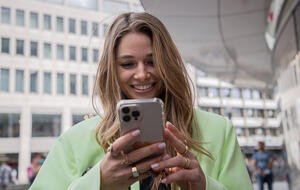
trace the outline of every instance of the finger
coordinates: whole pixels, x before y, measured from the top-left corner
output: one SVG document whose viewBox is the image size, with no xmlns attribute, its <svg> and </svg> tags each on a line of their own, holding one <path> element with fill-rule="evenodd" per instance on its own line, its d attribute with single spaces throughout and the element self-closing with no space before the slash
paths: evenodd
<svg viewBox="0 0 300 190">
<path fill-rule="evenodd" d="M 114 152 L 119 153 L 129 144 L 139 137 L 140 133 L 140 130 L 134 130 L 134 131 L 127 133 L 124 135 L 120 137 L 112 144 L 112 148 Z"/>
<path fill-rule="evenodd" d="M 169 157 L 169 156 L 165 154 L 166 155 L 159 156 L 149 160 L 143 162 L 136 165 L 137 166 L 130 167 L 126 167 L 126 172 L 122 173 L 122 179 L 126 178 L 127 179 L 131 178 L 133 175 L 132 171 L 133 167 L 136 167 L 138 174 L 141 175 L 147 173 L 151 168 L 151 164 L 158 162 Z"/>
<path fill-rule="evenodd" d="M 178 140 L 174 134 L 167 128 L 164 129 L 165 139 L 169 141 L 170 143 L 175 149 L 178 153 L 184 153 L 186 150 L 186 146 L 182 141 Z M 185 156 L 191 158 L 195 158 L 195 157 L 192 152 L 188 150 L 186 154 L 185 152 Z"/>
<path fill-rule="evenodd" d="M 184 141 L 184 137 L 182 136 L 178 130 L 171 122 L 167 121 L 166 126 L 176 137 L 182 141 Z"/>
<path fill-rule="evenodd" d="M 157 171 L 155 172 L 160 171 L 166 168 L 181 167 L 179 168 L 190 169 L 197 167 L 197 163 L 195 160 L 191 160 L 187 158 L 181 156 L 177 156 L 157 163 L 152 164 L 151 166 L 152 170 Z M 187 163 L 188 162 L 190 163 Z"/>
<path fill-rule="evenodd" d="M 160 143 L 156 143 L 142 147 L 131 152 L 127 154 L 129 160 L 133 163 L 137 162 L 152 155 L 158 155 L 162 154 L 165 150 L 166 144 L 163 142 L 158 142 Z"/>
<path fill-rule="evenodd" d="M 166 154 L 159 156 L 143 162 L 136 165 L 137 168 L 140 173 L 144 173 L 150 170 L 151 169 L 151 165 L 155 163 L 160 162 L 160 161 L 168 159 L 170 157 Z"/>
<path fill-rule="evenodd" d="M 180 182 L 184 181 L 189 182 L 197 181 L 200 179 L 196 178 L 199 176 L 195 174 L 196 170 L 180 170 L 175 173 L 173 173 L 169 175 L 165 178 L 161 180 L 161 183 L 167 184 Z"/>
</svg>

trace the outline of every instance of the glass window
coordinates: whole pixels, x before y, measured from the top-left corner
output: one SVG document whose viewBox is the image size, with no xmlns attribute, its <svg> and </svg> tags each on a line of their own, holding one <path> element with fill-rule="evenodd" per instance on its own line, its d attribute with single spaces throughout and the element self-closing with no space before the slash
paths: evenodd
<svg viewBox="0 0 300 190">
<path fill-rule="evenodd" d="M 59 32 L 63 32 L 64 30 L 64 22 L 63 17 L 57 17 L 56 20 L 56 30 Z"/>
<path fill-rule="evenodd" d="M 30 92 L 37 92 L 38 90 L 38 73 L 36 70 L 35 72 L 31 72 L 30 75 Z"/>
<path fill-rule="evenodd" d="M 221 88 L 221 93 L 222 97 L 230 97 L 230 88 Z"/>
<path fill-rule="evenodd" d="M 236 132 L 237 136 L 245 136 L 245 129 L 240 127 L 235 127 Z"/>
<path fill-rule="evenodd" d="M 10 12 L 10 8 L 5 7 L 1 7 L 1 22 L 4 24 L 10 24 L 10 16 L 11 18 Z"/>
<path fill-rule="evenodd" d="M 30 55 L 32 56 L 36 56 L 37 58 L 38 54 L 38 42 L 31 41 L 30 44 Z"/>
<path fill-rule="evenodd" d="M 207 97 L 208 92 L 206 91 L 208 91 L 206 87 L 198 87 L 198 92 L 200 97 Z"/>
<path fill-rule="evenodd" d="M 30 27 L 33 28 L 37 29 L 38 27 L 38 13 L 32 12 L 30 12 Z"/>
<path fill-rule="evenodd" d="M 224 116 L 230 119 L 231 119 L 232 115 L 232 109 L 229 107 L 225 107 L 224 110 Z"/>
<path fill-rule="evenodd" d="M 232 98 L 241 98 L 241 92 L 239 88 L 232 88 L 231 93 Z"/>
<path fill-rule="evenodd" d="M 251 99 L 251 90 L 247 88 L 245 89 L 243 89 L 243 98 L 246 99 Z"/>
<path fill-rule="evenodd" d="M 254 116 L 254 112 L 253 109 L 249 108 L 247 108 L 246 111 L 247 116 L 249 117 L 253 117 Z"/>
<path fill-rule="evenodd" d="M 83 35 L 87 35 L 87 21 L 81 21 L 81 34 Z"/>
<path fill-rule="evenodd" d="M 84 115 L 75 114 L 73 116 L 72 114 L 72 119 L 73 123 L 72 121 L 73 125 L 74 125 L 84 120 L 85 115 L 83 114 Z"/>
<path fill-rule="evenodd" d="M 16 13 L 16 25 L 19 26 L 25 26 L 25 18 L 24 20 L 25 15 L 24 17 L 25 14 L 23 10 L 18 10 L 17 8 Z"/>
<path fill-rule="evenodd" d="M 92 25 L 92 32 L 94 36 L 99 36 L 98 23 L 93 22 Z"/>
<path fill-rule="evenodd" d="M 72 61 L 76 61 L 76 47 L 74 46 L 70 46 L 69 49 L 69 59 Z"/>
<path fill-rule="evenodd" d="M 44 15 L 43 18 L 44 23 L 43 24 L 44 27 L 42 27 L 46 30 L 51 30 L 51 16 L 49 15 Z"/>
<path fill-rule="evenodd" d="M 233 116 L 236 117 L 242 117 L 243 113 L 242 115 L 242 109 L 240 108 L 233 108 L 232 111 Z"/>
<path fill-rule="evenodd" d="M 22 70 L 16 70 L 15 83 L 15 91 L 18 92 L 24 92 L 24 71 Z"/>
<path fill-rule="evenodd" d="M 82 75 L 82 95 L 88 95 L 88 88 L 89 90 L 88 85 L 88 76 L 86 75 Z"/>
<path fill-rule="evenodd" d="M 16 40 L 16 54 L 19 55 L 24 55 L 24 40 Z"/>
<path fill-rule="evenodd" d="M 264 110 L 260 109 L 255 110 L 257 111 L 257 117 L 262 118 L 264 118 Z"/>
<path fill-rule="evenodd" d="M 0 91 L 3 91 L 8 92 L 9 90 L 9 83 L 10 85 L 9 80 L 10 82 L 9 78 L 10 76 L 9 69 L 5 69 L 1 68 L 0 77 Z"/>
<path fill-rule="evenodd" d="M 70 17 L 69 22 L 69 33 L 76 33 L 76 23 L 75 19 L 71 19 Z"/>
<path fill-rule="evenodd" d="M 126 2 L 110 0 L 105 0 L 101 1 L 103 2 L 103 12 L 113 13 L 117 13 L 128 12 L 129 10 L 129 4 Z"/>
<path fill-rule="evenodd" d="M 213 112 L 220 115 L 221 111 L 220 112 L 220 108 L 212 108 L 212 112 Z"/>
<path fill-rule="evenodd" d="M 57 48 L 57 60 L 64 60 L 64 46 L 63 45 L 59 45 L 58 43 Z"/>
<path fill-rule="evenodd" d="M 76 92 L 76 75 L 74 74 L 70 74 L 70 94 L 74 94 L 75 96 Z"/>
<path fill-rule="evenodd" d="M 6 137 L 19 137 L 20 123 L 20 114 L 16 113 L 0 113 L 0 136 L 1 138 Z"/>
<path fill-rule="evenodd" d="M 208 96 L 211 97 L 219 97 L 219 89 L 218 88 L 210 87 L 208 89 Z"/>
<path fill-rule="evenodd" d="M 103 24 L 103 36 L 105 36 L 108 28 L 108 24 Z"/>
<path fill-rule="evenodd" d="M 47 59 L 51 59 L 51 44 L 49 43 L 44 43 L 44 58 Z"/>
<path fill-rule="evenodd" d="M 273 110 L 268 110 L 267 113 L 269 118 L 274 118 L 275 116 L 275 111 Z"/>
<path fill-rule="evenodd" d="M 10 51 L 10 39 L 8 38 L 1 38 L 1 52 L 4 53 L 9 53 Z"/>
<path fill-rule="evenodd" d="M 43 89 L 44 93 L 49 94 L 51 94 L 51 83 L 52 85 L 51 80 L 51 73 L 49 72 L 44 72 L 44 80 Z"/>
<path fill-rule="evenodd" d="M 256 134 L 256 129 L 254 128 L 248 128 L 249 134 L 251 136 L 257 135 Z"/>
<path fill-rule="evenodd" d="M 93 61 L 94 63 L 98 63 L 99 57 L 99 49 L 93 49 Z"/>
<path fill-rule="evenodd" d="M 64 74 L 62 73 L 57 73 L 57 94 L 64 94 Z"/>
<path fill-rule="evenodd" d="M 253 99 L 261 99 L 261 95 L 260 91 L 256 90 L 254 90 L 253 89 L 252 94 Z"/>
<path fill-rule="evenodd" d="M 61 115 L 51 114 L 32 114 L 32 137 L 57 137 L 60 135 L 61 125 Z"/>
<path fill-rule="evenodd" d="M 81 52 L 82 58 L 81 56 L 81 61 L 86 62 L 88 61 L 88 52 L 87 48 L 81 48 Z"/>
</svg>

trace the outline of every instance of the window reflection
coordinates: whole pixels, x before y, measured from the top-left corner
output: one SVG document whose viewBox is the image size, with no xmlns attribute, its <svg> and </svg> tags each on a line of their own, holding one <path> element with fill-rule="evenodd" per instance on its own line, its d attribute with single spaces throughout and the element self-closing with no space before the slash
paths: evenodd
<svg viewBox="0 0 300 190">
<path fill-rule="evenodd" d="M 32 137 L 56 137 L 60 135 L 61 125 L 61 115 L 52 114 L 54 115 L 46 114 L 33 114 L 32 117 Z"/>
<path fill-rule="evenodd" d="M 20 114 L 16 113 L 0 113 L 0 137 L 19 137 L 20 123 L 19 124 L 20 118 Z"/>
</svg>

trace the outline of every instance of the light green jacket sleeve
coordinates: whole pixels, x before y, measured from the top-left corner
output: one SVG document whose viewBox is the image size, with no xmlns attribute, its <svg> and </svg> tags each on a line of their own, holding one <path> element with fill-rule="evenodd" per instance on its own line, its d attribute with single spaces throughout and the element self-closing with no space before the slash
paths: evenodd
<svg viewBox="0 0 300 190">
<path fill-rule="evenodd" d="M 95 127 L 100 119 L 95 117 L 95 118 L 85 121 L 73 127 L 61 136 L 55 143 L 47 157 L 47 158 L 34 182 L 30 188 L 30 190 L 100 190 L 100 161 L 104 155 L 104 154 L 100 147 L 95 140 Z M 89 168 L 92 168 L 84 174 L 83 173 Z"/>
<path fill-rule="evenodd" d="M 240 148 L 237 141 L 234 128 L 229 120 L 225 118 L 215 114 L 197 110 L 196 113 L 198 123 L 200 130 L 201 141 L 205 142 L 204 146 L 212 155 L 214 159 L 210 159 L 205 156 L 197 154 L 199 163 L 205 174 L 206 178 L 206 190 L 253 190 L 253 186 L 252 186 Z"/>
</svg>

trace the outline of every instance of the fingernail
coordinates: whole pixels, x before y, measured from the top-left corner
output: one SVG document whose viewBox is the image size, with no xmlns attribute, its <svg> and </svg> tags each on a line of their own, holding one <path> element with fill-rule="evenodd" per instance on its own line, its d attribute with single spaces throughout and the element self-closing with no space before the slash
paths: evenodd
<svg viewBox="0 0 300 190">
<path fill-rule="evenodd" d="M 167 180 L 166 178 L 165 178 L 161 180 L 161 183 L 165 184 Z"/>
<path fill-rule="evenodd" d="M 132 132 L 132 136 L 138 136 L 140 134 L 140 130 L 136 130 Z"/>
<path fill-rule="evenodd" d="M 169 158 L 169 155 L 165 155 L 165 157 L 164 155 L 162 159 L 165 160 Z"/>
<path fill-rule="evenodd" d="M 160 165 L 157 163 L 154 164 L 153 165 L 152 163 L 151 168 L 153 168 L 153 169 L 158 167 Z"/>
<path fill-rule="evenodd" d="M 163 149 L 167 146 L 166 145 L 165 143 L 160 143 L 158 146 L 158 148 Z"/>
<path fill-rule="evenodd" d="M 174 127 L 174 126 L 171 122 L 167 121 L 167 122 L 170 126 Z"/>
</svg>

